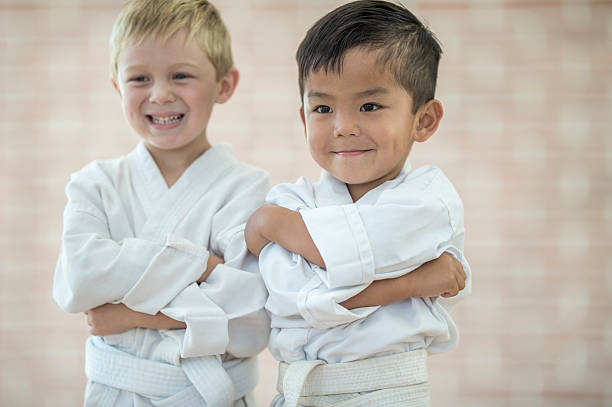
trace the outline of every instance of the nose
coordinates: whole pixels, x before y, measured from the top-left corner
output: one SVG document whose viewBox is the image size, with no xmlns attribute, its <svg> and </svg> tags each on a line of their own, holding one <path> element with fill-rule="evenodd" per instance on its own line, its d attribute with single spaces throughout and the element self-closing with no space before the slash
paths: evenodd
<svg viewBox="0 0 612 407">
<path fill-rule="evenodd" d="M 356 136 L 360 135 L 361 131 L 358 123 L 354 115 L 345 113 L 343 114 L 338 114 L 338 112 L 335 116 L 334 131 L 334 136 L 338 137 L 341 136 Z"/>
<path fill-rule="evenodd" d="M 150 95 L 149 100 L 152 103 L 161 104 L 170 103 L 175 101 L 175 97 L 171 85 L 164 81 L 158 81 L 152 86 Z"/>
</svg>

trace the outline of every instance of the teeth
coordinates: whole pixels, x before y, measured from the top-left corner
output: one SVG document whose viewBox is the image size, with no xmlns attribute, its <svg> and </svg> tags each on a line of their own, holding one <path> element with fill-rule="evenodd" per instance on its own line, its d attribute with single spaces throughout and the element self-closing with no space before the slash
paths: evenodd
<svg viewBox="0 0 612 407">
<path fill-rule="evenodd" d="M 182 119 L 183 115 L 181 114 L 182 115 L 163 117 L 159 117 L 151 116 L 151 119 L 153 123 L 162 125 L 166 125 L 176 123 Z"/>
</svg>

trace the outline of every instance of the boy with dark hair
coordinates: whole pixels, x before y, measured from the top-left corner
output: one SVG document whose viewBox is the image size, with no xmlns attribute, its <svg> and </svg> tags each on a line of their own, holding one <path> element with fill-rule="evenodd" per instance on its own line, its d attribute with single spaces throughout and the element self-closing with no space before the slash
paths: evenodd
<svg viewBox="0 0 612 407">
<path fill-rule="evenodd" d="M 426 362 L 427 354 L 449 350 L 457 344 L 458 333 L 443 297 L 451 297 L 463 289 L 461 297 L 470 292 L 470 270 L 463 254 L 464 240 L 463 211 L 461 199 L 440 169 L 429 166 L 412 169 L 407 158 L 414 142 L 425 142 L 436 130 L 443 114 L 441 103 L 433 98 L 441 49 L 432 33 L 406 8 L 384 1 L 362 0 L 343 5 L 320 19 L 308 32 L 297 52 L 302 107 L 300 112 L 311 155 L 324 171 L 316 184 L 302 177 L 296 184 L 281 184 L 271 189 L 266 204 L 250 217 L 244 234 L 250 251 L 259 256 L 259 266 L 270 295 L 265 306 L 271 314 L 270 352 L 281 362 L 275 407 L 303 405 L 386 406 L 428 406 L 430 402 Z M 455 273 L 453 284 L 444 283 L 438 292 L 413 292 L 414 297 L 388 304 L 351 309 L 347 304 L 374 282 L 403 276 L 445 253 L 455 256 L 466 272 Z"/>
</svg>

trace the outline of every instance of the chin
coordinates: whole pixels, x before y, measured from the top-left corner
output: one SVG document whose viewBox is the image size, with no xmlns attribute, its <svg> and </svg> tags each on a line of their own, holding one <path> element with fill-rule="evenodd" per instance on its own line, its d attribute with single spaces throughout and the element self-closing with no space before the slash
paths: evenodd
<svg viewBox="0 0 612 407">
<path fill-rule="evenodd" d="M 357 185 L 366 184 L 370 182 L 372 182 L 371 181 L 361 178 L 349 175 L 347 176 L 336 176 L 336 178 L 345 183 L 351 185 Z"/>
</svg>

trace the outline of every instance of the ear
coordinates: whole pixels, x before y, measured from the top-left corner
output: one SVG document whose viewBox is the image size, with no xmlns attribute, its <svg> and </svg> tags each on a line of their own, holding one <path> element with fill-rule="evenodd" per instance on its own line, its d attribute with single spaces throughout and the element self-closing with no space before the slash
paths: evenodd
<svg viewBox="0 0 612 407">
<path fill-rule="evenodd" d="M 305 137 L 306 135 L 306 126 L 305 119 L 304 108 L 302 105 L 299 110 L 301 121 L 303 125 L 304 131 Z"/>
<path fill-rule="evenodd" d="M 235 68 L 231 68 L 218 82 L 218 94 L 215 103 L 224 103 L 230 99 L 236 88 L 239 80 L 239 71 Z"/>
<path fill-rule="evenodd" d="M 416 114 L 415 121 L 416 126 L 413 139 L 418 142 L 424 142 L 434 134 L 438 127 L 443 115 L 443 108 L 441 103 L 437 100 L 433 99 L 422 106 Z"/>
<path fill-rule="evenodd" d="M 121 91 L 118 85 L 116 80 L 113 78 L 111 78 L 111 81 L 114 88 L 121 98 L 121 95 L 122 97 Z"/>
</svg>

